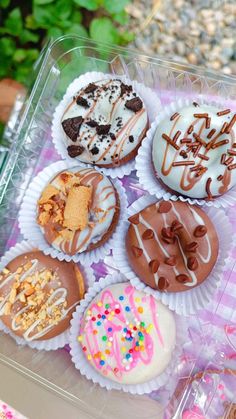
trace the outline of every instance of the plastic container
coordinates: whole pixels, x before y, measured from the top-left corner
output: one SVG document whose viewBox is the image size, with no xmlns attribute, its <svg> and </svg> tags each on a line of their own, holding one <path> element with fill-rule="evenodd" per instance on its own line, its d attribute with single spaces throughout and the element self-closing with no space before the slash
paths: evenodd
<svg viewBox="0 0 236 419">
<path fill-rule="evenodd" d="M 78 412 L 84 413 L 94 418 L 117 418 L 128 413 L 129 418 L 141 419 L 162 418 L 164 413 L 166 418 L 185 418 L 191 413 L 203 418 L 216 419 L 222 416 L 228 404 L 235 402 L 236 382 L 234 374 L 236 369 L 236 275 L 235 266 L 236 247 L 234 243 L 220 286 L 210 304 L 196 316 L 189 316 L 186 320 L 188 324 L 188 339 L 183 349 L 183 356 L 173 372 L 172 379 L 167 386 L 151 394 L 143 396 L 134 396 L 115 391 L 107 391 L 88 381 L 73 367 L 67 348 L 52 353 L 40 352 L 27 347 L 20 347 L 7 335 L 0 333 L 0 362 L 7 364 L 65 398 L 78 405 Z M 39 73 L 31 94 L 24 104 L 24 112 L 16 126 L 10 152 L 4 162 L 2 169 L 0 183 L 0 254 L 22 239 L 19 233 L 17 216 L 26 188 L 34 176 L 43 168 L 49 164 L 60 159 L 51 143 L 51 119 L 54 109 L 62 98 L 69 83 L 75 78 L 87 71 L 100 71 L 123 75 L 144 84 L 157 92 L 163 105 L 181 97 L 191 97 L 195 94 L 209 100 L 220 99 L 224 107 L 236 105 L 236 81 L 233 77 L 223 76 L 196 68 L 145 56 L 133 51 L 95 43 L 78 37 L 67 36 L 59 39 L 47 47 L 41 58 Z M 144 194 L 133 171 L 129 176 L 121 180 L 128 193 L 129 204 Z M 115 270 L 114 262 L 110 254 L 104 261 L 93 265 L 97 279 Z M 205 371 L 213 377 L 213 381 L 200 374 L 198 381 L 191 379 L 196 373 Z M 236 219 L 234 206 L 226 211 L 234 224 Z M 185 389 L 181 392 L 180 385 Z"/>
</svg>

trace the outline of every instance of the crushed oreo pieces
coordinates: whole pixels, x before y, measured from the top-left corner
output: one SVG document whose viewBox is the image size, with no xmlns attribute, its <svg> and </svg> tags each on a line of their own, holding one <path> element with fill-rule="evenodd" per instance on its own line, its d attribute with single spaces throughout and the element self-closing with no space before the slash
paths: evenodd
<svg viewBox="0 0 236 419">
<path fill-rule="evenodd" d="M 85 93 L 88 94 L 86 93 L 91 93 L 95 91 L 98 87 L 98 86 L 93 83 L 89 83 L 89 84 L 84 90 Z"/>
<path fill-rule="evenodd" d="M 134 138 L 131 134 L 129 137 L 129 142 L 132 143 L 134 142 Z"/>
<path fill-rule="evenodd" d="M 107 135 L 109 132 L 111 125 L 109 124 L 105 125 L 98 125 L 96 126 L 96 130 L 98 135 Z"/>
<path fill-rule="evenodd" d="M 142 100 L 138 97 L 133 97 L 135 98 L 126 101 L 125 106 L 128 109 L 136 113 L 137 112 L 141 110 L 143 106 L 143 104 Z"/>
<path fill-rule="evenodd" d="M 79 117 L 69 118 L 67 119 L 62 122 L 62 126 L 64 131 L 69 138 L 73 141 L 75 142 L 76 141 L 79 134 L 80 128 L 83 122 L 83 120 L 82 116 L 77 116 Z"/>
<path fill-rule="evenodd" d="M 77 106 L 78 105 L 79 105 L 86 108 L 89 108 L 89 104 L 87 100 L 88 99 L 83 98 L 82 96 L 78 96 L 76 99 Z"/>
<path fill-rule="evenodd" d="M 73 158 L 78 156 L 82 154 L 84 150 L 84 147 L 79 145 L 78 146 L 76 145 L 71 145 L 67 147 L 68 155 Z"/>
<path fill-rule="evenodd" d="M 121 87 L 120 97 L 121 97 L 126 93 L 132 92 L 132 87 L 131 85 L 127 85 L 122 82 L 121 81 L 120 89 Z"/>
<path fill-rule="evenodd" d="M 94 120 L 90 119 L 89 121 L 86 121 L 86 125 L 88 125 L 89 127 L 93 127 L 92 128 L 97 126 L 99 124 Z"/>
<path fill-rule="evenodd" d="M 100 152 L 99 151 L 98 147 L 94 146 L 90 151 L 92 155 L 96 155 Z"/>
</svg>

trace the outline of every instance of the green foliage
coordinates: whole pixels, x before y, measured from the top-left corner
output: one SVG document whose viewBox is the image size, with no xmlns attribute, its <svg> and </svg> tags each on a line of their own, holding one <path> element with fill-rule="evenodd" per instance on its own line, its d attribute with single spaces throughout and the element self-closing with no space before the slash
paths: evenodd
<svg viewBox="0 0 236 419">
<path fill-rule="evenodd" d="M 98 42 L 106 42 L 114 44 L 126 44 L 133 39 L 133 34 L 123 30 L 121 26 L 127 24 L 129 17 L 125 10 L 125 6 L 129 3 L 130 0 L 27 0 L 21 4 L 11 0 L 0 0 L 0 78 L 7 77 L 11 77 L 27 85 L 27 82 L 32 71 L 33 64 L 38 57 L 43 43 L 49 38 L 56 38 L 66 34 L 73 34 L 85 37 L 89 37 Z M 13 4 L 20 4 L 17 8 Z"/>
</svg>

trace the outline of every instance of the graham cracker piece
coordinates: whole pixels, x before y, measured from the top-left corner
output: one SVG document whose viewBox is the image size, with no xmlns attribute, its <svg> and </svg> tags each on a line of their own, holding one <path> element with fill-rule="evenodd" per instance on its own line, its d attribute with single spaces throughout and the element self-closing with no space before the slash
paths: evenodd
<svg viewBox="0 0 236 419">
<path fill-rule="evenodd" d="M 39 205 L 43 204 L 48 202 L 51 198 L 59 193 L 59 190 L 55 187 L 53 185 L 49 184 L 50 185 L 47 185 L 45 189 L 44 189 L 42 194 L 38 202 Z"/>
<path fill-rule="evenodd" d="M 83 230 L 87 227 L 88 223 L 89 208 L 91 200 L 92 194 L 92 186 L 83 186 L 75 183 L 68 193 L 67 200 L 64 212 L 64 217 L 63 226 L 73 231 L 78 230 Z"/>
</svg>

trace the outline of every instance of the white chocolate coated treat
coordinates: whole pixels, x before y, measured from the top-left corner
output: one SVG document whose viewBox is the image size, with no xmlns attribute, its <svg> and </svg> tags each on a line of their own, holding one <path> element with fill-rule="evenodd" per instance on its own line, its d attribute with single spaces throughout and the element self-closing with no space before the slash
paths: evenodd
<svg viewBox="0 0 236 419">
<path fill-rule="evenodd" d="M 161 122 L 157 127 L 153 142 L 153 162 L 156 173 L 163 183 L 172 190 L 189 197 L 196 198 L 203 198 L 212 199 L 227 192 L 231 188 L 236 184 L 236 151 L 235 130 L 236 114 L 234 114 L 228 109 L 220 109 L 213 106 L 195 104 L 183 108 Z"/>
<path fill-rule="evenodd" d="M 67 171 L 61 172 L 48 184 L 55 188 L 55 197 L 50 198 L 49 202 L 41 203 L 42 197 L 45 191 L 44 190 L 38 203 L 38 222 L 47 241 L 55 248 L 68 254 L 73 255 L 88 250 L 92 244 L 96 243 L 102 240 L 104 236 L 111 227 L 116 212 L 119 207 L 117 200 L 116 191 L 109 179 L 105 176 L 92 168 L 82 168 L 76 167 Z M 87 225 L 85 224 L 82 229 L 72 229 L 65 226 L 63 218 L 65 215 L 65 210 L 70 190 L 78 184 L 92 189 L 91 202 L 89 203 Z M 40 213 L 45 210 L 45 205 L 52 204 L 60 207 L 50 217 L 45 223 L 41 223 Z M 81 202 L 77 202 L 76 215 L 81 215 Z M 51 202 L 54 198 L 55 202 Z"/>
<path fill-rule="evenodd" d="M 147 113 L 143 102 L 133 90 L 132 86 L 128 86 L 118 79 L 104 80 L 89 84 L 76 93 L 74 98 L 65 111 L 62 118 L 63 140 L 67 146 L 67 150 L 70 157 L 74 157 L 82 162 L 111 167 L 118 166 L 134 157 L 137 148 L 144 136 L 146 132 L 148 121 Z"/>
<path fill-rule="evenodd" d="M 168 365 L 175 347 L 176 335 L 176 328 L 174 316 L 168 308 L 154 298 L 136 289 L 127 282 L 108 286 L 99 293 L 89 305 L 81 321 L 80 330 L 78 340 L 81 345 L 87 359 L 100 374 L 114 381 L 124 384 L 135 384 L 147 382 L 161 374 Z"/>
</svg>

